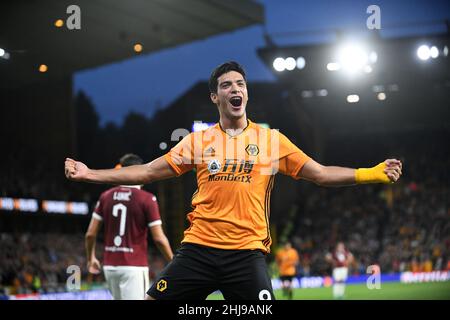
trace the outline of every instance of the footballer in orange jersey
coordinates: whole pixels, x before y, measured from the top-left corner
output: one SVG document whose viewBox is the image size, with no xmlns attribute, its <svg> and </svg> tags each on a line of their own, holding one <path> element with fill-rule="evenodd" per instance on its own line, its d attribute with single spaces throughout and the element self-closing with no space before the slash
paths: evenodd
<svg viewBox="0 0 450 320">
<path fill-rule="evenodd" d="M 220 290 L 226 299 L 274 299 L 272 287 L 264 256 L 270 251 L 271 238 L 269 231 L 270 197 L 275 175 L 279 173 L 298 179 L 307 180 L 323 186 L 338 186 L 365 183 L 394 183 L 401 175 L 402 164 L 399 160 L 389 159 L 371 168 L 358 169 L 321 165 L 303 152 L 277 130 L 263 128 L 247 119 L 246 110 L 248 99 L 246 73 L 237 62 L 225 62 L 213 70 L 209 81 L 210 99 L 218 107 L 219 121 L 215 126 L 206 130 L 189 134 L 165 155 L 146 164 L 117 169 L 95 170 L 89 168 L 82 162 L 67 158 L 65 162 L 65 173 L 67 178 L 74 181 L 124 185 L 144 184 L 178 176 L 195 168 L 197 172 L 198 189 L 193 198 L 193 209 L 188 215 L 190 226 L 185 232 L 181 247 L 170 264 L 165 268 L 147 292 L 149 299 L 203 299 L 216 290 Z"/>
<path fill-rule="evenodd" d="M 296 268 L 299 262 L 299 255 L 296 249 L 291 246 L 293 245 L 289 242 L 286 242 L 284 246 L 277 252 L 276 256 L 276 260 L 279 270 L 280 278 L 283 291 L 284 295 L 287 295 L 289 299 L 293 299 L 292 279 L 296 276 L 297 272 Z"/>
</svg>

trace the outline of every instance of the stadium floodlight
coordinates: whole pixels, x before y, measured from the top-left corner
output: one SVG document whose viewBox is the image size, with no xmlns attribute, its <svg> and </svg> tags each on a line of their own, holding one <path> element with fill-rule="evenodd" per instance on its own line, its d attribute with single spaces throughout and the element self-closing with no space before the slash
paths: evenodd
<svg viewBox="0 0 450 320">
<path fill-rule="evenodd" d="M 381 101 L 385 100 L 386 98 L 386 94 L 383 92 L 379 92 L 377 95 L 377 99 Z"/>
<path fill-rule="evenodd" d="M 285 66 L 286 70 L 291 71 L 295 69 L 297 64 L 296 60 L 292 57 L 289 57 L 285 59 Z"/>
<path fill-rule="evenodd" d="M 374 64 L 375 63 L 377 62 L 378 58 L 378 56 L 376 52 L 374 51 L 372 51 L 369 55 L 369 59 L 370 63 Z"/>
<path fill-rule="evenodd" d="M 370 65 L 366 65 L 365 67 L 364 65 L 364 72 L 369 73 L 371 73 L 373 70 L 371 66 Z"/>
<path fill-rule="evenodd" d="M 273 66 L 276 71 L 281 72 L 285 70 L 286 68 L 286 64 L 285 59 L 281 57 L 277 57 L 273 62 Z"/>
<path fill-rule="evenodd" d="M 336 71 L 340 70 L 341 66 L 339 63 L 335 62 L 331 62 L 327 64 L 327 69 L 330 71 Z"/>
<path fill-rule="evenodd" d="M 141 53 L 143 49 L 143 48 L 142 44 L 138 43 L 136 43 L 133 47 L 134 51 L 137 53 Z"/>
<path fill-rule="evenodd" d="M 421 45 L 417 50 L 417 55 L 419 58 L 420 59 L 424 61 L 429 59 L 431 55 L 430 48 L 426 45 Z"/>
<path fill-rule="evenodd" d="M 439 51 L 437 47 L 436 46 L 432 46 L 430 49 L 430 54 L 431 58 L 435 59 L 436 58 L 439 56 Z"/>
<path fill-rule="evenodd" d="M 444 57 L 445 55 L 447 58 L 448 54 L 448 50 L 449 51 L 447 46 L 445 46 L 443 50 Z"/>
<path fill-rule="evenodd" d="M 48 66 L 44 64 L 41 64 L 38 69 L 40 71 L 38 72 L 44 73 L 48 71 Z"/>
<path fill-rule="evenodd" d="M 4 49 L 2 48 L 0 48 L 0 57 L 3 57 L 5 54 L 6 53 Z"/>
<path fill-rule="evenodd" d="M 355 94 L 351 94 L 353 95 L 348 95 L 347 98 L 347 102 L 350 103 L 355 103 L 359 101 L 359 96 Z"/>
<path fill-rule="evenodd" d="M 364 66 L 368 63 L 369 58 L 367 52 L 360 46 L 352 44 L 353 45 L 347 45 L 341 48 L 338 54 L 339 61 L 343 69 L 351 73 L 362 70 Z"/>
<path fill-rule="evenodd" d="M 54 22 L 54 26 L 58 28 L 60 28 L 64 25 L 64 21 L 62 19 L 58 19 Z"/>
<path fill-rule="evenodd" d="M 298 57 L 296 62 L 297 66 L 297 68 L 301 70 L 302 69 L 305 67 L 306 63 L 306 62 L 305 58 L 300 56 L 301 57 Z"/>
</svg>

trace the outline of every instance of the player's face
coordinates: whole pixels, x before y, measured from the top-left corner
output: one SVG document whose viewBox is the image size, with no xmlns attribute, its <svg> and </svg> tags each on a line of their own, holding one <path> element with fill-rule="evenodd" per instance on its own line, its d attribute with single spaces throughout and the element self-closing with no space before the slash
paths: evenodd
<svg viewBox="0 0 450 320">
<path fill-rule="evenodd" d="M 211 98 L 214 104 L 218 105 L 220 113 L 230 119 L 237 119 L 242 118 L 245 114 L 246 105 L 248 100 L 248 96 L 246 83 L 242 75 L 235 71 L 231 71 L 222 75 L 218 79 L 218 84 L 217 93 L 212 93 Z"/>
</svg>

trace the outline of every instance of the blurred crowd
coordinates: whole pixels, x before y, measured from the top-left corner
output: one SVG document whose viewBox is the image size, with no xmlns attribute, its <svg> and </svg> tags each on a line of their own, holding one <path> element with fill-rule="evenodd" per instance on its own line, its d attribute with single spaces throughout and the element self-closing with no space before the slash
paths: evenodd
<svg viewBox="0 0 450 320">
<path fill-rule="evenodd" d="M 407 271 L 418 272 L 426 272 L 450 269 L 450 188 L 448 183 L 450 179 L 448 171 L 450 160 L 446 151 L 433 152 L 437 148 L 427 148 L 421 155 L 413 157 L 413 161 L 404 162 L 403 177 L 400 182 L 394 185 L 367 185 L 334 189 L 326 188 L 317 188 L 304 197 L 306 201 L 302 211 L 297 218 L 295 231 L 291 240 L 301 254 L 301 264 L 299 268 L 299 275 L 330 275 L 330 266 L 325 260 L 326 253 L 332 250 L 338 241 L 342 240 L 356 258 L 350 270 L 354 274 L 365 274 L 369 265 L 379 265 L 382 273 L 394 273 Z"/>
<path fill-rule="evenodd" d="M 81 289 L 90 287 L 103 286 L 105 281 L 102 273 L 98 275 L 88 274 L 86 267 L 86 261 L 84 247 L 84 236 L 80 234 L 65 234 L 51 233 L 47 234 L 39 233 L 35 234 L 27 233 L 14 234 L 8 233 L 0 233 L 0 294 L 19 294 L 42 293 L 63 292 L 67 291 L 67 284 L 72 285 L 74 280 L 74 271 L 79 267 L 81 278 Z M 166 263 L 161 256 L 151 250 L 149 258 L 151 263 L 150 274 L 150 279 L 154 279 Z M 103 247 L 101 239 L 96 245 L 97 256 L 101 262 Z"/>
<path fill-rule="evenodd" d="M 326 253 L 332 250 L 338 241 L 343 240 L 349 250 L 356 257 L 351 269 L 353 274 L 365 274 L 368 266 L 376 264 L 380 266 L 383 273 L 392 273 L 408 271 L 418 272 L 422 271 L 445 270 L 449 268 L 450 248 L 450 211 L 444 200 L 450 196 L 449 190 L 432 190 L 413 183 L 402 186 L 382 188 L 368 185 L 358 189 L 354 188 L 336 191 L 322 190 L 309 198 L 305 212 L 302 216 L 292 241 L 301 255 L 301 265 L 299 273 L 303 275 L 330 275 L 330 266 L 325 260 Z"/>
<path fill-rule="evenodd" d="M 55 292 L 64 291 L 65 284 L 68 277 L 67 268 L 71 265 L 85 266 L 85 258 L 83 250 L 82 236 L 66 234 L 64 236 L 56 234 L 37 234 L 23 233 L 19 234 L 3 233 L 0 236 L 0 282 L 3 287 L 8 289 L 10 294 L 21 294 L 35 292 Z"/>
</svg>

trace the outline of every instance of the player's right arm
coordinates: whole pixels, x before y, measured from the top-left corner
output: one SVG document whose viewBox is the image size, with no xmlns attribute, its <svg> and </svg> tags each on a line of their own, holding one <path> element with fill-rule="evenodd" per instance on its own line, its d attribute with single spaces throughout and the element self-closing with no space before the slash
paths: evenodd
<svg viewBox="0 0 450 320">
<path fill-rule="evenodd" d="M 140 185 L 168 178 L 175 177 L 176 173 L 169 164 L 167 160 L 162 156 L 146 164 L 123 167 L 119 169 L 110 169 L 96 170 L 88 168 L 84 163 L 68 158 L 65 161 L 65 174 L 67 178 L 74 181 L 94 183 L 120 185 Z"/>
</svg>

